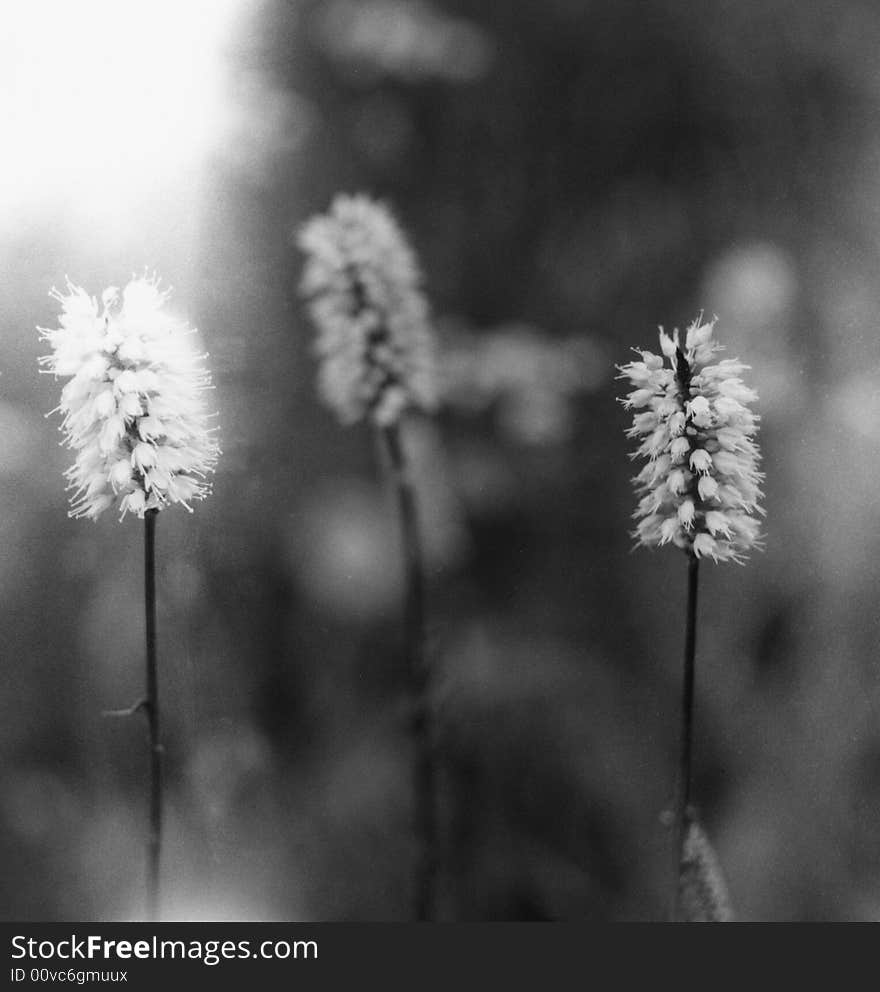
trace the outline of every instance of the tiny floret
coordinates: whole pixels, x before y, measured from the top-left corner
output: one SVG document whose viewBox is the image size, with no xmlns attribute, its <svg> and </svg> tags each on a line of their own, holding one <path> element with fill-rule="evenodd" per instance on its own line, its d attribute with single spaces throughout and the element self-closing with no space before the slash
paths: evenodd
<svg viewBox="0 0 880 992">
<path fill-rule="evenodd" d="M 660 355 L 638 350 L 639 359 L 619 367 L 620 377 L 629 381 L 632 389 L 622 402 L 625 408 L 636 412 L 627 435 L 639 443 L 632 457 L 646 460 L 634 481 L 640 498 L 634 517 L 638 522 L 634 535 L 639 544 L 651 547 L 672 543 L 698 558 L 742 562 L 749 551 L 761 543 L 759 524 L 762 474 L 758 469 L 760 456 L 756 440 L 759 417 L 750 409 L 758 395 L 740 378 L 749 367 L 737 360 L 717 358 L 721 348 L 714 339 L 715 321 L 697 320 L 687 329 L 683 343 L 677 330 L 671 336 L 660 329 Z"/>
<path fill-rule="evenodd" d="M 123 518 L 127 512 L 143 518 L 145 512 L 179 503 L 189 510 L 191 501 L 207 497 L 219 452 L 211 415 L 206 411 L 204 392 L 212 386 L 204 358 L 193 346 L 194 331 L 164 308 L 169 292 L 160 288 L 157 278 L 144 277 L 132 279 L 122 291 L 112 286 L 102 293 L 101 303 L 68 281 L 65 292 L 51 291 L 62 307 L 58 328 L 40 328 L 41 338 L 51 346 L 51 354 L 41 359 L 42 370 L 66 379 L 57 411 L 64 417 L 61 426 L 67 444 L 75 453 L 75 463 L 65 472 L 71 494 L 70 516 L 94 519 L 115 504 Z"/>
<path fill-rule="evenodd" d="M 387 207 L 364 195 L 338 195 L 327 213 L 309 220 L 298 234 L 298 245 L 307 257 L 300 287 L 318 331 L 316 350 L 320 359 L 319 388 L 322 398 L 345 424 L 369 418 L 381 427 L 394 424 L 408 407 L 431 411 L 436 404 L 436 378 L 433 336 L 418 263 L 401 229 Z"/>
</svg>

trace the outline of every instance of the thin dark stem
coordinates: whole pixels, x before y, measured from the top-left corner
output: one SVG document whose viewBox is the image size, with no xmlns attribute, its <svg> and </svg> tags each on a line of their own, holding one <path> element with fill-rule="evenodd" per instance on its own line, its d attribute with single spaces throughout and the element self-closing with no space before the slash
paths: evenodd
<svg viewBox="0 0 880 992">
<path fill-rule="evenodd" d="M 688 589 L 682 699 L 682 715 L 679 765 L 676 795 L 674 892 L 672 906 L 672 922 L 680 919 L 680 880 L 690 805 L 695 671 L 696 628 L 699 560 L 692 552 L 688 556 Z"/>
<path fill-rule="evenodd" d="M 415 788 L 415 826 L 418 848 L 416 870 L 415 901 L 415 918 L 420 921 L 432 920 L 437 863 L 437 818 L 435 804 L 436 773 L 433 746 L 430 701 L 430 672 L 425 650 L 425 579 L 415 496 L 408 474 L 399 427 L 392 425 L 381 430 L 393 476 L 398 499 L 405 570 L 405 610 L 404 625 L 405 647 L 409 668 L 412 703 L 412 720 L 410 728 L 415 754 L 414 784 Z"/>
<path fill-rule="evenodd" d="M 147 911 L 149 920 L 155 922 L 160 917 L 160 873 L 162 806 L 162 753 L 160 741 L 160 720 L 156 639 L 155 529 L 158 510 L 148 510 L 145 515 L 145 539 L 144 550 L 146 657 L 146 711 L 148 720 L 150 749 L 150 827 L 148 849 L 147 884 Z"/>
</svg>

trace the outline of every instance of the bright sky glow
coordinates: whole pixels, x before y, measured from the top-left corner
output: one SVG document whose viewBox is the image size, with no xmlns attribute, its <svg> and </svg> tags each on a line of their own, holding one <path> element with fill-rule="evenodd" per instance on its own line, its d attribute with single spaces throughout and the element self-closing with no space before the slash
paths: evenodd
<svg viewBox="0 0 880 992">
<path fill-rule="evenodd" d="M 87 215 L 110 217 L 160 193 L 165 183 L 175 184 L 198 168 L 222 126 L 226 65 L 223 53 L 229 38 L 233 15 L 244 7 L 244 0 L 49 0 L 29 0 L 5 6 L 0 34 L 0 119 L 3 125 L 3 150 L 0 156 L 0 208 L 5 226 L 12 213 L 62 205 L 75 207 Z"/>
</svg>

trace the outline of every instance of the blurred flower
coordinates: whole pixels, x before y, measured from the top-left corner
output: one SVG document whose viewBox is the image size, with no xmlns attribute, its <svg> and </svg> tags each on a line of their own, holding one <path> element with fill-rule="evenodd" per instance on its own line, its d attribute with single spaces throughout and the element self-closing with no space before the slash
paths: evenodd
<svg viewBox="0 0 880 992">
<path fill-rule="evenodd" d="M 493 55 L 491 42 L 485 32 L 466 19 L 450 17 L 432 4 L 418 0 L 333 0 L 321 8 L 315 23 L 315 39 L 335 61 L 358 68 L 358 78 L 384 75 L 405 79 L 438 78 L 457 83 L 466 83 L 478 79 L 488 71 Z"/>
<path fill-rule="evenodd" d="M 681 919 L 687 922 L 732 922 L 734 917 L 727 888 L 717 856 L 705 832 L 697 820 L 689 819 L 682 856 L 682 866 L 680 882 L 681 892 Z"/>
<path fill-rule="evenodd" d="M 290 533 L 289 558 L 298 580 L 310 602 L 335 616 L 350 617 L 378 617 L 394 609 L 399 599 L 402 579 L 394 553 L 396 534 L 380 497 L 373 487 L 364 486 L 354 479 L 336 478 L 331 485 L 319 487 L 307 500 L 293 523 Z"/>
<path fill-rule="evenodd" d="M 725 336 L 729 349 L 748 353 L 753 366 L 752 383 L 762 398 L 763 416 L 799 416 L 799 409 L 808 397 L 797 373 L 803 369 L 805 351 L 793 347 L 793 330 L 798 291 L 798 271 L 794 258 L 780 245 L 770 242 L 757 242 L 732 247 L 715 258 L 707 267 L 702 280 L 701 296 L 710 312 L 724 314 Z M 841 327 L 841 320 L 835 320 L 832 326 Z"/>
<path fill-rule="evenodd" d="M 526 325 L 513 325 L 480 335 L 465 333 L 452 334 L 449 347 L 444 348 L 441 369 L 442 401 L 460 412 L 481 411 L 493 406 L 500 428 L 513 441 L 529 444 L 556 443 L 567 440 L 573 428 L 573 408 L 576 397 L 597 387 L 602 378 L 600 350 L 589 339 L 581 337 L 554 340 Z"/>
<path fill-rule="evenodd" d="M 623 402 L 626 408 L 638 410 L 626 436 L 643 439 L 633 456 L 649 459 L 634 481 L 641 496 L 635 516 L 640 521 L 634 535 L 639 543 L 648 547 L 671 543 L 699 557 L 708 556 L 717 561 L 742 561 L 745 554 L 759 543 L 759 507 L 761 474 L 756 470 L 760 455 L 754 439 L 759 418 L 748 408 L 758 395 L 739 378 L 748 367 L 738 360 L 724 359 L 714 364 L 714 357 L 721 348 L 713 339 L 715 322 L 696 321 L 688 328 L 683 350 L 677 330 L 671 338 L 660 330 L 660 346 L 671 367 L 664 366 L 664 358 L 644 350 L 639 360 L 620 367 L 621 374 L 634 388 Z"/>
<path fill-rule="evenodd" d="M 768 332 L 787 320 L 797 297 L 797 271 L 794 261 L 782 247 L 773 243 L 757 242 L 732 248 L 718 257 L 708 266 L 704 279 L 704 290 L 725 317 L 725 327 L 734 326 L 757 347 L 763 342 L 751 338 L 772 337 Z"/>
<path fill-rule="evenodd" d="M 346 425 L 368 417 L 385 427 L 397 421 L 407 407 L 430 409 L 435 405 L 435 375 L 433 337 L 429 326 L 427 303 L 421 289 L 421 274 L 405 236 L 387 208 L 364 195 L 337 195 L 327 214 L 311 219 L 298 234 L 298 245 L 307 256 L 301 287 L 318 330 L 317 352 L 321 359 L 319 382 L 322 397 Z"/>
<path fill-rule="evenodd" d="M 191 328 L 162 309 L 169 293 L 160 289 L 157 278 L 133 278 L 122 292 L 112 286 L 103 293 L 101 309 L 95 299 L 68 281 L 66 294 L 53 290 L 51 295 L 63 305 L 58 329 L 38 329 L 52 348 L 52 354 L 40 360 L 46 371 L 67 379 L 57 410 L 64 415 L 62 427 L 68 445 L 76 452 L 75 464 L 65 473 L 72 493 L 70 516 L 95 519 L 116 501 L 123 517 L 128 511 L 142 518 L 146 511 L 178 503 L 190 510 L 189 501 L 206 497 L 211 489 L 205 478 L 214 470 L 219 450 L 201 394 L 212 385 L 201 355 L 191 347 Z"/>
</svg>

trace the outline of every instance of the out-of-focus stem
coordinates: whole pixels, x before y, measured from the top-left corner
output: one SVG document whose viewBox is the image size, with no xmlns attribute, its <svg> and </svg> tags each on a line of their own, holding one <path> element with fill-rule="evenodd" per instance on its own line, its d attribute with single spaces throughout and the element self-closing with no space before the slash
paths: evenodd
<svg viewBox="0 0 880 992">
<path fill-rule="evenodd" d="M 410 727 L 415 755 L 414 783 L 415 791 L 415 830 L 418 847 L 415 883 L 415 918 L 420 921 L 432 920 L 434 910 L 435 884 L 438 864 L 437 843 L 437 819 L 435 803 L 435 768 L 430 699 L 430 672 L 425 649 L 425 578 L 415 495 L 408 473 L 399 427 L 394 425 L 381 429 L 398 500 L 405 573 L 404 640 L 409 669 L 412 712 Z"/>
</svg>

